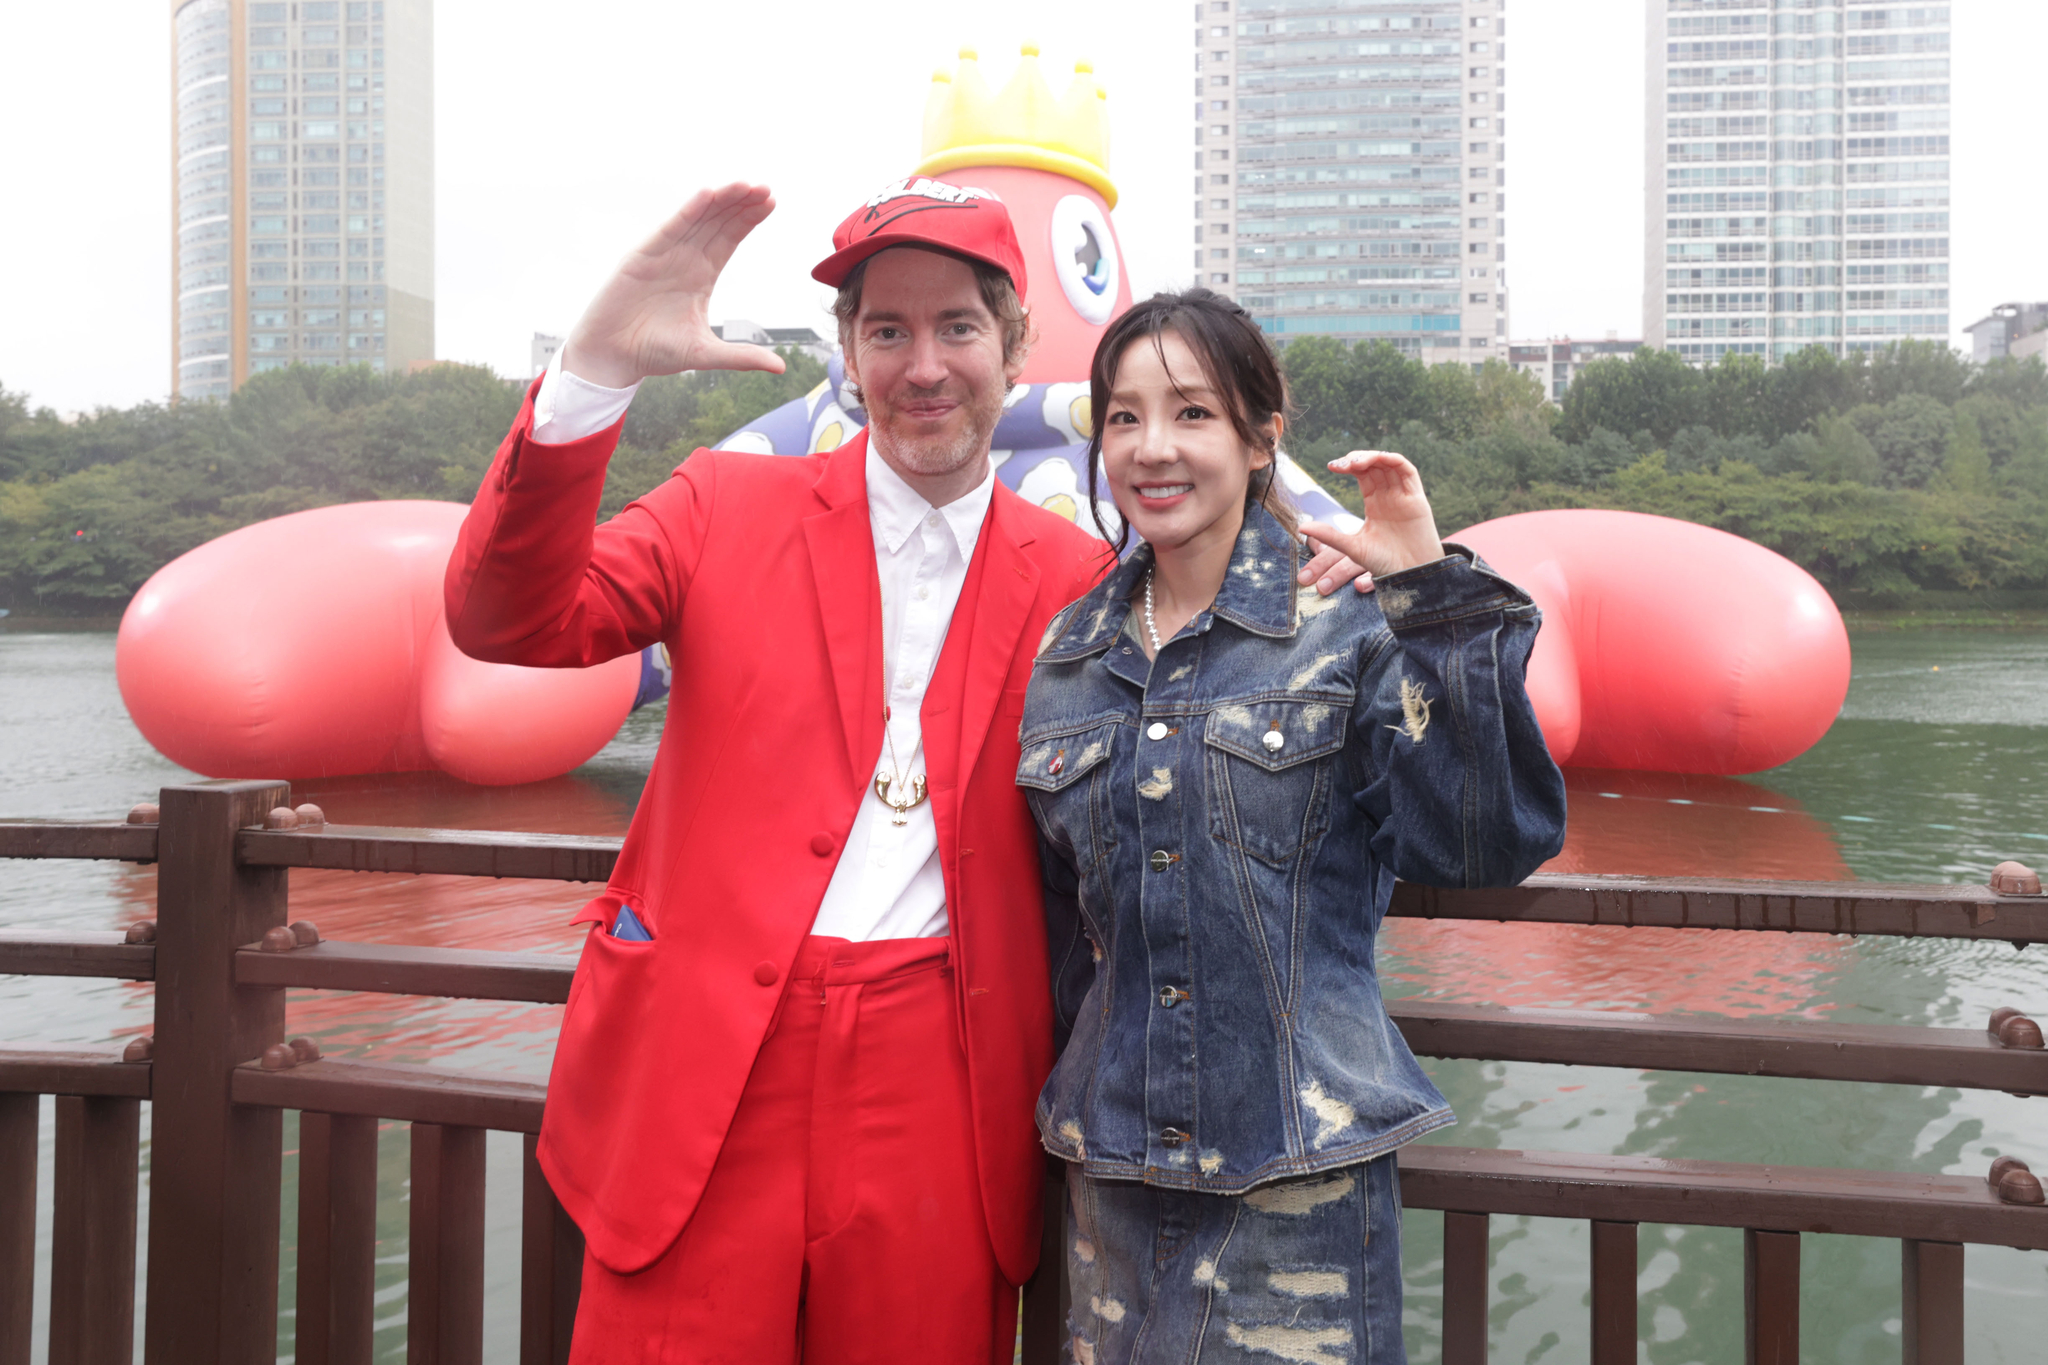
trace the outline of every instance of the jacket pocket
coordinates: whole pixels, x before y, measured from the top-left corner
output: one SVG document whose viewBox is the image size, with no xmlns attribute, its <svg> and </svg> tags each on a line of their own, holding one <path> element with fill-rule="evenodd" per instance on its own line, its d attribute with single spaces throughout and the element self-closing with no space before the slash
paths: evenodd
<svg viewBox="0 0 2048 1365">
<path fill-rule="evenodd" d="M 588 923 L 596 926 L 600 936 L 626 948 L 641 947 L 649 948 L 658 936 L 655 919 L 646 908 L 644 899 L 636 893 L 609 888 L 605 892 L 585 905 L 570 923 Z M 645 938 L 617 938 L 614 933 L 622 911 L 628 910 L 645 932 Z"/>
<path fill-rule="evenodd" d="M 592 926 L 579 956 L 563 1018 L 562 1041 L 558 1043 L 558 1056 L 572 1037 L 589 1039 L 638 1032 L 644 1024 L 643 1013 L 658 996 L 653 984 L 657 954 L 655 941 L 620 940 L 611 934 L 609 924 L 585 917 L 578 918 Z"/>
<path fill-rule="evenodd" d="M 1275 699 L 1221 704 L 1209 713 L 1203 737 L 1210 750 L 1213 799 L 1209 802 L 1211 835 L 1275 866 L 1289 864 L 1327 828 L 1331 764 L 1327 760 L 1344 746 L 1348 733 L 1350 704 L 1321 701 Z"/>
<path fill-rule="evenodd" d="M 1015 780 L 1026 792 L 1044 836 L 1071 849 L 1080 874 L 1086 876 L 1105 851 L 1115 842 L 1097 778 L 1107 771 L 1120 721 L 1114 717 L 1052 732 L 1035 732 L 1024 740 Z"/>
<path fill-rule="evenodd" d="M 1059 731 L 1027 738 L 1023 741 L 1016 779 L 1018 786 L 1054 793 L 1065 791 L 1110 756 L 1119 720 L 1113 718 L 1068 731 Z"/>
</svg>

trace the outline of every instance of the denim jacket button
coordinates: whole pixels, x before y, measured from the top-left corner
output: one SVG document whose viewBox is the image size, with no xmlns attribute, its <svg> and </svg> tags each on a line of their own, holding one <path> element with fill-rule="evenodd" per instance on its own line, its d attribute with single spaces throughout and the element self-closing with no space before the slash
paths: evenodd
<svg viewBox="0 0 2048 1365">
<path fill-rule="evenodd" d="M 1169 733 L 1168 727 L 1162 722 L 1155 722 L 1147 728 L 1147 738 L 1153 741 L 1163 740 Z"/>
<path fill-rule="evenodd" d="M 1169 985 L 1161 987 L 1158 996 L 1159 1005 L 1163 1008 L 1170 1009 L 1174 1008 L 1180 1003 L 1190 998 L 1190 994 Z"/>
<path fill-rule="evenodd" d="M 1159 1137 L 1162 1144 L 1170 1147 L 1177 1146 L 1192 1140 L 1192 1134 L 1176 1128 L 1169 1127 L 1161 1130 Z"/>
<path fill-rule="evenodd" d="M 1285 737 L 1278 727 L 1278 722 L 1274 722 L 1274 728 L 1269 729 L 1262 737 L 1262 743 L 1269 752 L 1278 752 L 1285 745 Z"/>
<path fill-rule="evenodd" d="M 1176 856 L 1164 850 L 1156 850 L 1149 856 L 1149 867 L 1156 872 L 1163 872 L 1176 860 Z"/>
</svg>

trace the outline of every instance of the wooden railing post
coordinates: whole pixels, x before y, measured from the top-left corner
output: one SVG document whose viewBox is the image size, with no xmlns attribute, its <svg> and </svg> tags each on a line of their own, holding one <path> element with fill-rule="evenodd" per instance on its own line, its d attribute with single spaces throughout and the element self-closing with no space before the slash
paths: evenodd
<svg viewBox="0 0 2048 1365">
<path fill-rule="evenodd" d="M 1799 1365 L 1800 1269 L 1800 1233 L 1744 1229 L 1745 1268 L 1746 1365 Z"/>
<path fill-rule="evenodd" d="M 272 1365 L 277 1355 L 277 1273 L 282 1145 L 281 1111 L 233 1104 L 230 1071 L 284 1038 L 283 989 L 235 985 L 233 952 L 287 921 L 285 870 L 236 865 L 236 830 L 261 823 L 269 809 L 289 803 L 289 788 L 280 782 L 232 781 L 163 788 L 159 827 L 147 1314 L 145 1352 L 146 1365 Z"/>
<path fill-rule="evenodd" d="M 1490 1214 L 1446 1211 L 1444 1218 L 1443 1350 L 1442 1365 L 1485 1365 L 1488 1347 L 1488 1317 L 1490 1266 Z"/>
<path fill-rule="evenodd" d="M 1635 1365 L 1638 1354 L 1638 1225 L 1633 1222 L 1591 1221 L 1591 1269 L 1592 1365 Z"/>
<path fill-rule="evenodd" d="M 377 1150 L 377 1120 L 367 1116 L 302 1112 L 300 1122 L 297 1291 L 295 1365 L 360 1365 L 371 1360 L 373 1347 Z"/>
<path fill-rule="evenodd" d="M 520 1365 L 566 1365 L 580 1293 L 584 1248 L 583 1236 L 556 1199 L 537 1159 L 537 1135 L 524 1137 L 522 1229 L 521 1327 Z"/>
<path fill-rule="evenodd" d="M 482 1365 L 485 1152 L 484 1129 L 416 1123 L 411 1128 L 410 1227 L 407 1365 Z"/>
<path fill-rule="evenodd" d="M 39 1096 L 33 1093 L 0 1092 L 0 1365 L 30 1365 L 35 1251 L 36 1177 L 38 1158 Z"/>
<path fill-rule="evenodd" d="M 57 1096 L 49 1351 L 49 1365 L 131 1365 L 134 1351 L 133 1324 L 139 1146 L 140 1100 L 126 1098 Z"/>
<path fill-rule="evenodd" d="M 1903 1262 L 1902 1365 L 1962 1365 L 1964 1358 L 1964 1247 L 1959 1243 L 1906 1240 L 1902 1242 Z"/>
</svg>

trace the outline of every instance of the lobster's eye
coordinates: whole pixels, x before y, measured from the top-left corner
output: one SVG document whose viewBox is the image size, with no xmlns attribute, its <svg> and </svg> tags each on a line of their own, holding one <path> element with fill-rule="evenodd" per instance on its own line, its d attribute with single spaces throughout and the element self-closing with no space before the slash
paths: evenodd
<svg viewBox="0 0 2048 1365">
<path fill-rule="evenodd" d="M 1084 320 L 1098 327 L 1106 324 L 1116 303 L 1120 274 L 1120 263 L 1115 240 L 1102 208 L 1084 196 L 1068 195 L 1056 202 L 1050 217 L 1051 248 L 1055 272 L 1067 301 Z"/>
</svg>

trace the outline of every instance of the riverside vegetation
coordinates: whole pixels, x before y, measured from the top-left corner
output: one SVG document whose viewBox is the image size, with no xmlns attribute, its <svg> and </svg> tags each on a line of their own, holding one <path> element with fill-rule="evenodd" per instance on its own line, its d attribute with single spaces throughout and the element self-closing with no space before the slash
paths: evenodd
<svg viewBox="0 0 2048 1365">
<path fill-rule="evenodd" d="M 291 367 L 254 376 L 226 401 L 100 409 L 67 422 L 47 408 L 31 410 L 25 396 L 0 390 L 0 608 L 33 617 L 116 616 L 148 577 L 171 559 L 230 530 L 269 518 L 328 504 L 381 499 L 471 500 L 521 405 L 525 386 L 477 366 L 440 364 L 403 376 L 380 376 L 367 367 Z M 825 366 L 798 351 L 785 350 L 785 374 L 717 372 L 652 379 L 643 384 L 628 414 L 621 446 L 611 461 L 600 516 L 606 518 L 661 481 L 696 447 L 713 443 L 758 415 L 821 384 Z"/>
<path fill-rule="evenodd" d="M 1546 402 L 1540 383 L 1496 359 L 1481 366 L 1421 366 L 1383 343 L 1351 348 L 1327 339 L 1303 339 L 1287 347 L 1287 368 L 1299 416 L 1290 446 L 1311 470 L 1355 445 L 1397 449 L 1416 460 L 1445 531 L 1493 517 L 1545 508 L 1612 508 L 1671 516 L 1727 530 L 1767 546 L 1806 568 L 1845 606 L 1905 606 L 1924 593 L 2048 588 L 2048 373 L 2037 358 L 1975 366 L 1937 342 L 1906 342 L 1844 360 L 1813 347 L 1771 370 L 1749 355 L 1697 370 L 1669 352 L 1648 350 L 1584 367 L 1558 407 Z M 1355 492 L 1334 486 L 1332 493 L 1355 504 Z"/>
<path fill-rule="evenodd" d="M 1427 367 L 1389 346 L 1307 338 L 1289 344 L 1284 358 L 1298 411 L 1286 444 L 1311 471 L 1352 447 L 1395 448 L 1417 461 L 1446 530 L 1515 511 L 1599 506 L 1667 515 L 1719 527 L 1764 544 L 1807 568 L 1846 606 L 1908 606 L 1925 594 L 2048 590 L 2048 373 L 2037 358 L 1976 367 L 1937 342 L 1907 342 L 1842 361 L 1816 347 L 1771 370 L 1750 356 L 1695 370 L 1670 353 L 1647 350 L 1585 366 L 1560 406 L 1547 401 L 1542 384 L 1501 362 Z M 292 368 L 255 376 L 226 402 L 108 408 L 69 421 L 0 389 L 0 605 L 24 616 L 111 616 L 169 559 L 240 525 L 328 503 L 387 498 L 470 499 L 521 400 L 521 391 L 482 367 L 443 364 L 401 377 L 362 368 Z M 689 453 L 823 382 L 823 365 L 788 351 L 785 375 L 707 373 L 647 381 L 634 403 L 608 476 L 602 516 L 659 482 Z M 1356 489 L 1331 481 L 1332 494 L 1355 505 Z"/>
</svg>

